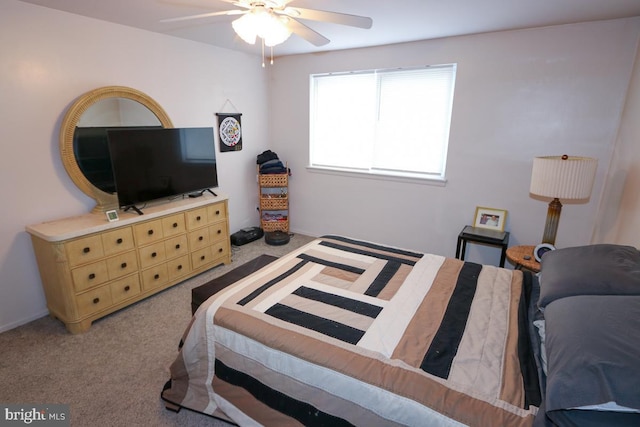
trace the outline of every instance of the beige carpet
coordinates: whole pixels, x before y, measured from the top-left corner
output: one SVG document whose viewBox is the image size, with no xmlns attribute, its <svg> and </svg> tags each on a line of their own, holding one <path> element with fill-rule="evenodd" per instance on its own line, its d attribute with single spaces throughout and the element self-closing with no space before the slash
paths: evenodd
<svg viewBox="0 0 640 427">
<path fill-rule="evenodd" d="M 263 239 L 238 247 L 232 247 L 232 263 L 228 266 L 220 266 L 152 297 L 95 322 L 87 333 L 76 335 L 69 334 L 60 322 L 49 317 L 42 318 L 20 327 L 0 334 L 0 403 L 53 404 L 70 404 L 71 426 L 229 426 L 222 421 L 184 409 L 177 413 L 166 410 L 159 396 L 163 386 L 169 377 L 168 368 L 176 356 L 178 343 L 191 316 L 191 289 L 225 273 L 263 253 L 280 256 L 312 240 L 309 236 L 294 235 L 286 246 L 267 246 Z"/>
</svg>

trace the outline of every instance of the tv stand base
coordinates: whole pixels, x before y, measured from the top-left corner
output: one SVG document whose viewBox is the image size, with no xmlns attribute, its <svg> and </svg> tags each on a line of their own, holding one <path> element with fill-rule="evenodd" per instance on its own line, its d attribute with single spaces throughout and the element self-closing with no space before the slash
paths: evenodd
<svg viewBox="0 0 640 427">
<path fill-rule="evenodd" d="M 132 210 L 134 210 L 139 215 L 143 215 L 143 212 L 135 206 L 133 205 L 131 205 L 124 208 L 124 210 L 125 212 L 131 209 Z"/>
</svg>

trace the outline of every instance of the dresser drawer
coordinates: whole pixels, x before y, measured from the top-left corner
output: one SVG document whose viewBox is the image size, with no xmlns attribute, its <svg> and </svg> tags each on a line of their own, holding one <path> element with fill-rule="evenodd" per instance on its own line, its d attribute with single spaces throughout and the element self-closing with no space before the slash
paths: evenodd
<svg viewBox="0 0 640 427">
<path fill-rule="evenodd" d="M 105 256 L 102 244 L 102 238 L 98 235 L 91 236 L 71 241 L 64 244 L 68 260 L 71 267 L 98 260 Z"/>
<path fill-rule="evenodd" d="M 211 246 L 209 246 L 193 252 L 191 257 L 192 261 L 192 265 L 193 271 L 206 265 L 209 265 L 219 258 L 224 257 L 227 253 L 227 241 L 220 241 Z"/>
<path fill-rule="evenodd" d="M 218 240 L 225 240 L 229 238 L 227 230 L 227 225 L 226 221 L 222 221 L 209 226 L 209 230 L 210 242 L 214 242 Z"/>
<path fill-rule="evenodd" d="M 188 230 L 193 230 L 200 227 L 204 226 L 208 223 L 207 208 L 203 206 L 203 208 L 196 209 L 186 212 L 186 218 L 187 226 Z"/>
<path fill-rule="evenodd" d="M 130 226 L 125 228 L 118 229 L 109 232 L 105 232 L 102 236 L 102 243 L 105 255 L 108 256 L 129 250 L 134 248 L 133 232 Z"/>
<path fill-rule="evenodd" d="M 167 264 L 160 264 L 143 271 L 141 272 L 143 289 L 147 290 L 155 288 L 162 286 L 168 282 L 169 278 L 168 279 Z"/>
<path fill-rule="evenodd" d="M 189 232 L 189 247 L 191 251 L 195 250 L 200 249 L 209 245 L 210 241 L 208 228 L 201 228 L 194 231 Z"/>
<path fill-rule="evenodd" d="M 214 258 L 213 259 L 212 251 L 211 247 L 206 247 L 199 250 L 192 252 L 191 257 L 193 270 L 196 270 L 212 262 Z"/>
<path fill-rule="evenodd" d="M 110 290 L 109 286 L 103 286 L 79 295 L 78 295 L 76 300 L 78 313 L 80 317 L 87 316 L 99 311 L 107 308 L 112 305 Z"/>
<path fill-rule="evenodd" d="M 138 246 L 143 245 L 155 242 L 163 238 L 163 227 L 161 218 L 153 221 L 148 221 L 142 224 L 134 225 L 134 233 Z"/>
<path fill-rule="evenodd" d="M 217 203 L 219 204 L 212 205 L 207 207 L 207 213 L 209 222 L 213 222 L 225 220 L 227 218 L 226 211 L 224 203 Z"/>
<path fill-rule="evenodd" d="M 162 223 L 163 233 L 164 237 L 170 237 L 182 233 L 186 231 L 184 214 L 180 213 L 180 214 L 173 215 L 162 219 Z"/>
<path fill-rule="evenodd" d="M 143 247 L 139 249 L 141 267 L 144 268 L 154 265 L 166 260 L 165 242 L 159 242 L 154 244 Z"/>
<path fill-rule="evenodd" d="M 113 282 L 109 285 L 111 292 L 112 300 L 113 304 L 117 304 L 120 302 L 140 294 L 141 290 L 139 276 L 137 273 L 132 275 Z"/>
<path fill-rule="evenodd" d="M 186 235 L 180 235 L 165 241 L 165 250 L 167 259 L 173 258 L 177 256 L 186 255 L 188 252 L 188 240 Z"/>
<path fill-rule="evenodd" d="M 216 259 L 223 257 L 228 255 L 228 242 L 227 240 L 223 240 L 215 243 L 211 246 L 212 254 L 213 258 Z"/>
<path fill-rule="evenodd" d="M 130 251 L 123 254 L 117 255 L 106 260 L 107 264 L 108 276 L 111 280 L 130 274 L 138 270 L 138 264 L 135 251 Z"/>
<path fill-rule="evenodd" d="M 169 280 L 173 280 L 190 272 L 191 271 L 189 261 L 188 254 L 173 260 L 167 262 L 167 268 Z"/>
<path fill-rule="evenodd" d="M 75 268 L 71 271 L 75 291 L 80 292 L 108 281 L 109 279 L 108 274 L 108 270 L 106 261 L 101 261 Z"/>
</svg>

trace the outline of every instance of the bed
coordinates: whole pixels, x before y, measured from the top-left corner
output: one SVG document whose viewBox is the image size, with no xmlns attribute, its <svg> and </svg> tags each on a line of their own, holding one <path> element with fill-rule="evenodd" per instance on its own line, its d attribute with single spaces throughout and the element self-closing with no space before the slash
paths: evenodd
<svg viewBox="0 0 640 427">
<path fill-rule="evenodd" d="M 242 425 L 282 426 L 286 425 L 443 426 L 514 426 L 551 425 L 567 415 L 573 416 L 576 407 L 592 405 L 588 399 L 562 408 L 546 403 L 545 386 L 553 386 L 553 352 L 544 357 L 559 339 L 546 314 L 565 313 L 565 307 L 555 308 L 556 301 L 574 298 L 540 291 L 539 281 L 532 273 L 478 264 L 330 234 L 314 240 L 216 294 L 201 305 L 186 330 L 162 396 L 169 406 L 188 408 Z M 637 421 L 638 397 L 616 401 L 615 411 L 602 411 L 603 407 L 590 408 L 592 413 L 621 414 L 625 422 Z M 629 380 L 639 381 L 636 362 Z M 631 324 L 638 336 L 640 315 Z M 545 314 L 538 310 L 538 301 L 545 302 Z"/>
</svg>

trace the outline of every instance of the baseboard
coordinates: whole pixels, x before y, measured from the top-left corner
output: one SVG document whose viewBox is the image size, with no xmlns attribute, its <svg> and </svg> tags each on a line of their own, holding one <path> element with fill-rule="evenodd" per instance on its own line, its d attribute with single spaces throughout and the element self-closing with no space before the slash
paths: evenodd
<svg viewBox="0 0 640 427">
<path fill-rule="evenodd" d="M 2 333 L 21 326 L 46 316 L 49 315 L 49 311 L 47 309 L 37 314 L 35 314 L 27 318 L 21 319 L 4 325 L 0 325 L 0 333 Z"/>
</svg>

